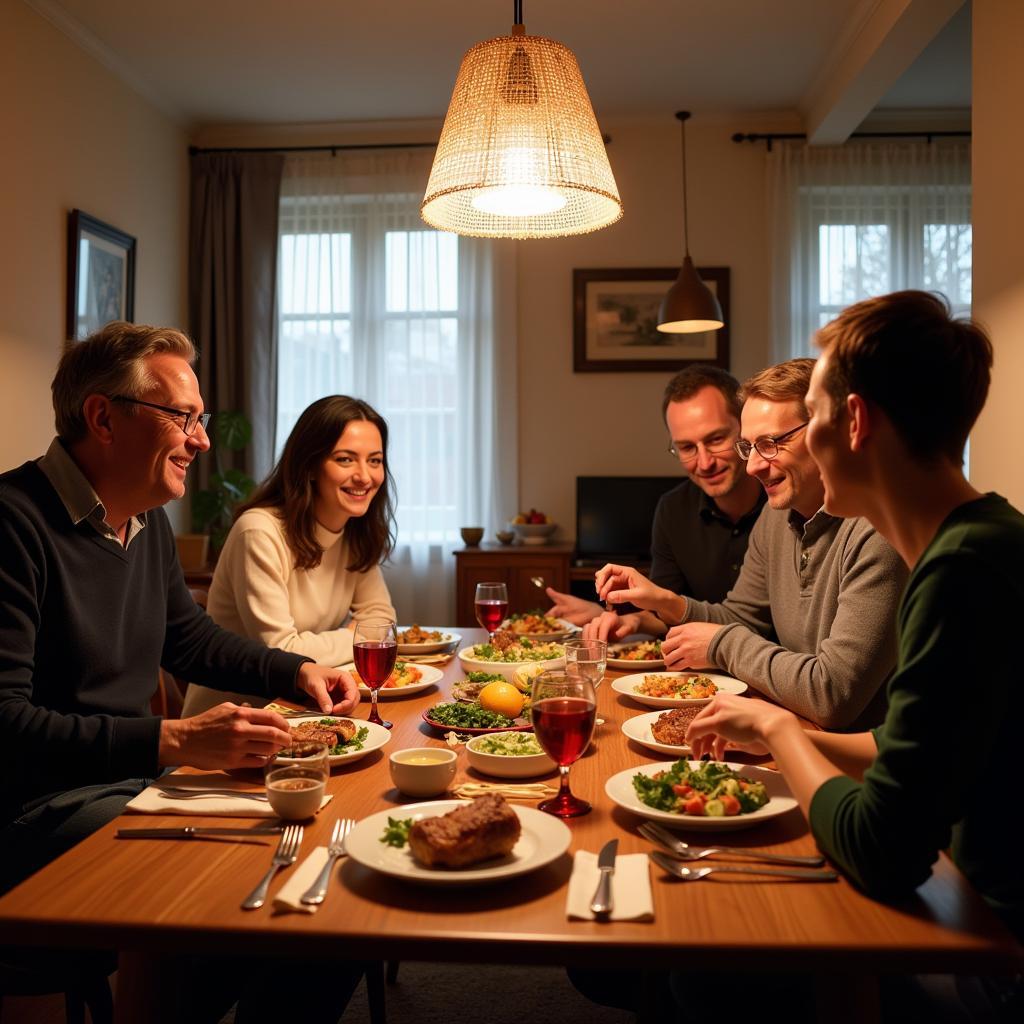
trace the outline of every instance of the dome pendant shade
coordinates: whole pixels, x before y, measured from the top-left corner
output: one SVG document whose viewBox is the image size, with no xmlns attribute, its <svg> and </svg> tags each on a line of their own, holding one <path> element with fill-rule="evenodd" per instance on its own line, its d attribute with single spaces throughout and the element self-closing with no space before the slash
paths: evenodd
<svg viewBox="0 0 1024 1024">
<path fill-rule="evenodd" d="M 719 329 L 725 325 L 720 302 L 698 275 L 691 258 L 688 254 L 684 259 L 679 275 L 664 298 L 659 313 L 658 331 L 669 333 L 694 333 Z"/>
<path fill-rule="evenodd" d="M 421 208 L 421 216 L 430 227 L 463 235 L 498 238 L 544 238 L 586 233 L 611 225 L 622 216 L 622 205 L 601 135 L 575 56 L 564 45 L 544 37 L 526 36 L 519 25 L 512 35 L 493 38 L 471 48 L 462 60 Z"/>
</svg>

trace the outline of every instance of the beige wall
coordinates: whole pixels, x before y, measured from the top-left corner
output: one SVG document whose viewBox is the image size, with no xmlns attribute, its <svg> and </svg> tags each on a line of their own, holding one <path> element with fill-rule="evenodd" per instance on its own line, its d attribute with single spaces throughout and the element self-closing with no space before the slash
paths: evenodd
<svg viewBox="0 0 1024 1024">
<path fill-rule="evenodd" d="M 187 138 L 184 129 L 149 104 L 63 34 L 19 0 L 0 0 L 0 132 L 5 156 L 0 163 L 0 219 L 4 234 L 0 280 L 0 398 L 4 427 L 0 434 L 0 471 L 41 454 L 53 434 L 49 385 L 65 339 L 66 254 L 67 214 L 77 207 L 137 237 L 136 321 L 179 324 L 186 322 Z"/>
<path fill-rule="evenodd" d="M 1024 225 L 1024 195 L 1020 187 L 1020 168 L 1024 162 L 1024 141 L 1013 118 L 1024 95 L 1024 65 L 1020 58 L 1020 43 L 1024 36 L 1024 5 L 1018 0 L 976 0 L 973 6 L 973 185 L 972 208 L 973 232 L 973 313 L 990 328 L 995 348 L 995 365 L 989 401 L 971 438 L 971 479 L 981 490 L 998 490 L 1017 507 L 1024 509 L 1024 461 L 1018 448 L 1024 437 L 1024 410 L 1019 395 L 1024 373 L 1024 259 L 1021 254 L 1021 230 Z"/>
</svg>

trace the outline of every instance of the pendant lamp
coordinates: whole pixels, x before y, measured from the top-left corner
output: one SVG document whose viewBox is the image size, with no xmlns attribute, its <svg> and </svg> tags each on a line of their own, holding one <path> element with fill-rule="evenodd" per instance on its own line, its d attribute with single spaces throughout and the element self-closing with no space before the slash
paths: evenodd
<svg viewBox="0 0 1024 1024">
<path fill-rule="evenodd" d="M 725 325 L 719 301 L 698 275 L 689 252 L 686 173 L 685 122 L 691 116 L 689 111 L 680 111 L 675 115 L 681 123 L 682 141 L 683 221 L 684 257 L 679 275 L 662 302 L 659 314 L 657 330 L 667 333 L 692 333 L 720 329 Z"/>
<path fill-rule="evenodd" d="M 525 35 L 521 0 L 515 0 L 513 33 L 476 44 L 463 57 L 421 207 L 421 216 L 430 227 L 463 235 L 498 238 L 546 238 L 588 233 L 612 224 L 622 216 L 622 206 L 601 135 L 576 58 L 565 46 L 548 38 Z"/>
</svg>

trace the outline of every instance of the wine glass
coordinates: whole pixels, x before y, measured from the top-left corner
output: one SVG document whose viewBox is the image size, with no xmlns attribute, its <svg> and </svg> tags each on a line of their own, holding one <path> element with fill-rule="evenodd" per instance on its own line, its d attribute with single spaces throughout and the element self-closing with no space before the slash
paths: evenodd
<svg viewBox="0 0 1024 1024">
<path fill-rule="evenodd" d="M 361 679 L 371 691 L 371 710 L 368 721 L 390 729 L 393 723 L 381 719 L 378 709 L 378 690 L 389 677 L 393 671 L 397 655 L 397 637 L 395 621 L 383 618 L 357 619 L 354 623 L 353 651 L 356 668 Z"/>
<path fill-rule="evenodd" d="M 328 746 L 324 743 L 312 741 L 295 742 L 268 758 L 264 768 L 264 774 L 267 798 L 270 805 L 281 819 L 298 820 L 312 817 L 320 809 L 330 771 Z"/>
<path fill-rule="evenodd" d="M 561 818 L 580 816 L 591 811 L 591 804 L 571 794 L 569 783 L 569 767 L 581 756 L 589 744 L 595 724 L 596 696 L 593 683 L 581 673 L 549 670 L 541 673 L 534 679 L 532 690 L 531 719 L 538 742 L 559 767 L 560 787 L 557 795 L 540 803 L 538 808 Z"/>
<path fill-rule="evenodd" d="M 508 597 L 506 584 L 502 582 L 485 582 L 477 584 L 475 595 L 475 611 L 478 622 L 489 633 L 489 639 L 493 641 L 494 634 L 507 615 L 508 609 Z"/>
</svg>

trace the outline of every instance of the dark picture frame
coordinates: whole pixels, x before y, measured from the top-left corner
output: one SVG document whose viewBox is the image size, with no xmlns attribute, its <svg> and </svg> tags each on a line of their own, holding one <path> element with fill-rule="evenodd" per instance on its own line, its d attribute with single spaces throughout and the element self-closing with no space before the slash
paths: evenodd
<svg viewBox="0 0 1024 1024">
<path fill-rule="evenodd" d="M 136 242 L 135 238 L 75 208 L 70 212 L 68 222 L 66 336 L 69 341 L 80 341 L 113 319 L 133 322 Z"/>
<path fill-rule="evenodd" d="M 669 334 L 656 331 L 657 314 L 662 300 L 679 273 L 678 268 L 574 269 L 573 276 L 574 372 L 672 372 L 692 363 L 705 363 L 729 370 L 729 267 L 698 267 L 698 274 L 715 294 L 721 304 L 725 326 L 719 330 L 692 334 Z"/>
</svg>

